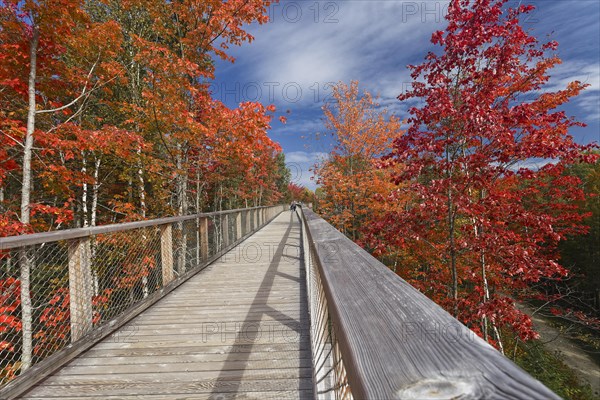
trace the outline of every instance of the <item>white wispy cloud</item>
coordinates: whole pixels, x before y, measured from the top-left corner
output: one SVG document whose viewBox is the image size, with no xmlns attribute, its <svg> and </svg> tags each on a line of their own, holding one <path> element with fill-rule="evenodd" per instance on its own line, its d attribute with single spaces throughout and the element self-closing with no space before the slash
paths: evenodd
<svg viewBox="0 0 600 400">
<path fill-rule="evenodd" d="M 286 162 L 292 163 L 296 163 L 313 164 L 327 158 L 328 153 L 322 152 L 313 152 L 295 151 L 286 153 Z"/>
<path fill-rule="evenodd" d="M 427 46 L 431 33 L 445 24 L 444 15 L 447 2 L 359 1 L 313 2 L 303 1 L 283 2 L 271 10 L 274 22 L 256 28 L 256 39 L 252 44 L 241 49 L 237 55 L 249 68 L 244 78 L 272 88 L 276 105 L 322 103 L 330 91 L 329 84 L 341 81 L 359 80 L 370 91 L 381 94 L 382 98 L 393 99 L 402 91 L 402 82 L 410 80 L 404 65 L 397 60 L 405 60 L 418 54 L 424 56 L 423 47 Z"/>
<path fill-rule="evenodd" d="M 570 82 L 577 81 L 587 84 L 589 84 L 584 93 L 591 93 L 600 91 L 600 63 L 592 61 L 593 62 L 582 60 L 568 60 L 559 65 L 558 65 L 549 72 L 550 77 L 548 85 L 544 88 L 551 90 L 557 90 L 564 89 Z"/>
<path fill-rule="evenodd" d="M 311 154 L 326 153 L 331 145 L 324 135 L 316 135 L 325 131 L 321 106 L 330 94 L 329 84 L 341 81 L 359 80 L 361 89 L 380 96 L 380 104 L 402 119 L 406 118 L 408 107 L 418 104 L 418 100 L 400 102 L 395 98 L 410 87 L 411 77 L 406 64 L 420 64 L 429 50 L 441 51 L 432 47 L 430 37 L 434 31 L 444 29 L 446 22 L 443 18 L 449 1 L 356 0 L 348 1 L 319 1 L 284 0 L 270 7 L 273 21 L 265 25 L 250 27 L 256 39 L 250 44 L 231 49 L 231 54 L 239 60 L 234 65 L 222 64 L 218 65 L 219 84 L 226 84 L 226 90 L 216 87 L 221 98 L 257 101 L 276 104 L 279 113 L 290 109 L 287 125 L 276 125 L 271 136 L 281 143 L 286 153 L 305 170 L 297 174 L 299 182 L 313 188 L 308 169 Z M 523 26 L 543 42 L 550 39 L 559 41 L 559 55 L 564 62 L 551 71 L 551 79 L 542 91 L 562 90 L 573 79 L 588 83 L 590 87 L 564 107 L 567 113 L 588 124 L 587 128 L 573 129 L 576 140 L 585 143 L 598 139 L 600 115 L 600 47 L 596 39 L 600 33 L 600 2 L 588 0 L 534 2 L 537 8 Z"/>
<path fill-rule="evenodd" d="M 586 118 L 586 122 L 600 121 L 600 95 L 589 95 L 587 96 L 583 96 L 575 100 L 576 104 L 584 110 Z M 596 141 L 600 140 L 600 135 L 597 131 L 594 140 Z"/>
<path fill-rule="evenodd" d="M 529 158 L 531 159 L 521 161 L 514 164 L 509 169 L 513 171 L 517 171 L 520 169 L 528 169 L 536 171 L 549 164 L 555 164 L 560 160 L 556 159 Z"/>
<path fill-rule="evenodd" d="M 312 179 L 313 175 L 312 169 L 314 165 L 321 162 L 328 157 L 328 153 L 324 152 L 319 152 L 294 151 L 285 153 L 287 166 L 291 172 L 291 182 L 295 183 L 295 184 L 306 187 L 312 190 L 315 190 L 317 186 L 315 180 Z"/>
<path fill-rule="evenodd" d="M 300 135 L 313 133 L 324 130 L 324 126 L 322 120 L 319 118 L 313 118 L 309 119 L 298 117 L 292 115 L 289 119 L 287 124 L 282 127 L 278 129 L 278 132 L 284 134 L 289 134 Z"/>
</svg>

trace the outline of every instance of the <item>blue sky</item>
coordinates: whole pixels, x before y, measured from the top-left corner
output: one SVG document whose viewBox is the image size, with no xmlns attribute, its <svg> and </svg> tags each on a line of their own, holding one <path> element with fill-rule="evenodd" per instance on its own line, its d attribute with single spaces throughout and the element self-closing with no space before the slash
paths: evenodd
<svg viewBox="0 0 600 400">
<path fill-rule="evenodd" d="M 349 0 L 345 1 L 285 0 L 269 8 L 271 22 L 248 28 L 255 38 L 252 43 L 230 49 L 230 54 L 236 58 L 235 64 L 218 61 L 216 78 L 212 85 L 213 95 L 233 108 L 241 101 L 256 101 L 277 106 L 278 113 L 289 117 L 286 126 L 274 121 L 270 137 L 282 145 L 294 182 L 315 189 L 308 168 L 328 152 L 330 143 L 317 134 L 324 132 L 321 107 L 329 94 L 331 84 L 340 81 L 359 80 L 360 87 L 380 96 L 380 102 L 401 118 L 407 118 L 406 106 L 395 99 L 411 82 L 406 65 L 420 63 L 429 50 L 438 51 L 430 43 L 431 33 L 445 27 L 446 1 Z M 567 112 L 589 126 L 571 131 L 578 142 L 588 143 L 600 140 L 600 0 L 539 0 L 521 3 L 535 5 L 536 9 L 523 24 L 542 40 L 548 35 L 559 42 L 559 55 L 564 63 L 553 70 L 548 89 L 562 88 L 571 80 L 580 80 L 591 85 L 585 92 L 566 106 Z"/>
</svg>

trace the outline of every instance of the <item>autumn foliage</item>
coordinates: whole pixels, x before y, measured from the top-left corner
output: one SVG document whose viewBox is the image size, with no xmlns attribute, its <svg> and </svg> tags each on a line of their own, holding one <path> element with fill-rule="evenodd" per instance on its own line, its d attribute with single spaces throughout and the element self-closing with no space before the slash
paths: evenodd
<svg viewBox="0 0 600 400">
<path fill-rule="evenodd" d="M 232 208 L 275 204 L 287 196 L 285 165 L 280 146 L 266 135 L 276 108 L 248 101 L 233 109 L 212 98 L 208 85 L 214 77 L 216 59 L 233 61 L 227 50 L 254 39 L 244 28 L 251 23 L 265 24 L 270 1 L 255 0 L 113 1 L 6 1 L 0 3 L 0 237 L 11 235 Z M 19 342 L 23 349 L 22 365 L 0 365 L 0 379 L 10 379 L 15 372 L 69 341 L 69 298 L 57 282 L 33 288 L 44 274 L 53 274 L 52 265 L 35 265 L 33 259 L 22 260 L 19 265 L 5 265 L 6 258 L 0 253 L 3 270 L 0 280 L 2 291 L 0 314 L 0 353 L 16 351 L 13 343 Z M 129 290 L 148 276 L 155 260 L 137 260 L 130 265 L 123 262 L 115 288 Z M 102 291 L 93 298 L 97 307 L 108 304 L 111 293 Z M 43 322 L 44 328 L 32 333 L 31 321 L 34 317 Z M 40 311 L 21 301 L 31 302 L 35 288 L 35 304 L 44 304 Z"/>
<path fill-rule="evenodd" d="M 341 82 L 332 88 L 332 101 L 324 106 L 325 124 L 329 134 L 333 139 L 335 145 L 328 158 L 315 167 L 315 173 L 318 177 L 317 181 L 323 188 L 317 204 L 318 211 L 339 230 L 355 240 L 361 239 L 364 228 L 373 215 L 378 215 L 389 209 L 390 204 L 373 200 L 387 198 L 395 188 L 391 181 L 392 169 L 386 170 L 379 169 L 377 163 L 379 158 L 390 151 L 393 138 L 401 134 L 399 120 L 394 116 L 390 116 L 385 109 L 379 110 L 377 100 L 368 92 L 359 93 L 358 82 L 354 81 L 349 86 Z"/>
<path fill-rule="evenodd" d="M 568 275 L 557 250 L 558 244 L 568 236 L 587 232 L 578 205 L 584 198 L 579 178 L 564 172 L 567 165 L 593 162 L 597 157 L 588 151 L 595 146 L 578 145 L 569 134 L 569 128 L 582 125 L 565 114 L 560 107 L 588 86 L 576 80 L 557 92 L 545 88 L 550 70 L 561 61 L 555 54 L 557 43 L 553 41 L 541 43 L 522 28 L 520 20 L 534 9 L 524 4 L 511 9 L 505 0 L 451 1 L 447 17 L 447 29 L 432 34 L 432 42 L 442 51 L 429 53 L 422 64 L 408 67 L 412 70 L 412 89 L 397 97 L 402 101 L 419 99 L 421 105 L 410 108 L 407 133 L 395 135 L 391 151 L 378 163 L 398 187 L 384 196 L 374 194 L 356 195 L 358 188 L 374 188 L 376 171 L 357 184 L 351 177 L 335 176 L 327 171 L 321 181 L 329 196 L 363 200 L 356 208 L 360 210 L 345 217 L 343 212 L 332 214 L 329 210 L 346 202 L 334 200 L 322 211 L 332 222 L 342 227 L 360 213 L 368 214 L 369 225 L 363 230 L 360 242 L 418 288 L 498 348 L 503 349 L 503 335 L 512 333 L 522 340 L 536 338 L 529 316 L 515 309 L 515 300 L 528 294 L 532 285 L 545 280 L 560 280 Z M 347 169 L 348 158 L 340 158 L 336 149 L 321 170 L 332 169 L 332 161 Z M 373 135 L 365 128 L 356 131 L 356 143 L 367 143 Z M 340 117 L 332 129 L 344 136 L 346 130 Z M 381 154 L 369 154 L 364 165 L 375 162 Z M 376 213 L 372 204 L 378 198 L 383 204 Z"/>
<path fill-rule="evenodd" d="M 234 110 L 211 98 L 208 84 L 214 76 L 215 57 L 233 61 L 227 53 L 229 46 L 251 41 L 252 37 L 243 27 L 251 22 L 265 23 L 267 2 L 254 1 L 201 1 L 155 2 L 149 1 L 29 2 L 4 1 L 1 8 L 0 55 L 1 115 L 0 156 L 0 181 L 3 216 L 1 236 L 19 229 L 44 230 L 206 210 L 250 204 L 259 205 L 275 202 L 282 195 L 273 183 L 278 178 L 269 168 L 281 148 L 266 135 L 275 108 L 257 103 L 244 103 Z M 19 181 L 23 172 L 23 146 L 29 111 L 28 95 L 32 49 L 36 50 L 35 99 L 32 161 L 33 189 L 27 209 L 32 213 L 31 228 L 15 226 L 21 205 Z"/>
</svg>

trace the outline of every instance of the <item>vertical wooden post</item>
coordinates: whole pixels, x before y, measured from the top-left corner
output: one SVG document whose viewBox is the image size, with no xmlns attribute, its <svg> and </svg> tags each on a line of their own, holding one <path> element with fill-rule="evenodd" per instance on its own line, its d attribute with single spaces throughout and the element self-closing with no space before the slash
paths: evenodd
<svg viewBox="0 0 600 400">
<path fill-rule="evenodd" d="M 161 259 L 162 269 L 163 287 L 173 280 L 174 276 L 173 263 L 173 256 L 172 233 L 172 229 L 171 224 L 161 225 Z"/>
<path fill-rule="evenodd" d="M 245 215 L 245 230 L 244 234 L 249 234 L 251 230 L 250 225 L 250 213 L 249 209 L 244 211 Z"/>
<path fill-rule="evenodd" d="M 201 259 L 204 260 L 208 259 L 209 253 L 208 227 L 208 217 L 200 217 L 199 225 L 200 235 L 200 251 Z"/>
<path fill-rule="evenodd" d="M 91 256 L 90 237 L 74 240 L 69 242 L 68 253 L 70 308 L 71 340 L 73 342 L 84 336 L 93 327 L 92 316 L 93 318 L 92 298 L 93 290 L 91 272 Z"/>
<path fill-rule="evenodd" d="M 242 212 L 240 211 L 239 210 L 236 214 L 236 237 L 235 239 L 236 241 L 242 238 L 243 237 L 242 228 Z"/>
<path fill-rule="evenodd" d="M 223 242 L 223 246 L 222 247 L 223 249 L 228 247 L 230 242 L 229 237 L 229 215 L 224 213 L 221 217 L 221 226 Z"/>
<path fill-rule="evenodd" d="M 200 244 L 200 236 L 201 238 L 200 231 L 200 219 L 197 217 L 195 221 L 196 222 L 195 241 L 195 252 L 196 256 L 195 259 L 196 267 L 200 265 L 201 258 L 200 249 L 201 245 Z"/>
</svg>

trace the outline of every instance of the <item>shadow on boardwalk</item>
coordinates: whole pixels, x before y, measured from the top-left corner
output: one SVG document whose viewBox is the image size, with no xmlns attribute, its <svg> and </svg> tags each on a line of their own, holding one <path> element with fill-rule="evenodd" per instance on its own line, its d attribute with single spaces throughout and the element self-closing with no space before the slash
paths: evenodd
<svg viewBox="0 0 600 400">
<path fill-rule="evenodd" d="M 229 362 L 247 361 L 255 341 L 264 334 L 263 330 L 258 326 L 256 320 L 268 316 L 297 334 L 290 337 L 290 341 L 309 341 L 308 325 L 309 326 L 306 304 L 306 291 L 304 273 L 301 257 L 295 257 L 290 255 L 286 248 L 296 247 L 300 256 L 300 232 L 295 232 L 294 237 L 291 237 L 294 226 L 299 229 L 299 222 L 295 213 L 289 213 L 289 221 L 288 226 L 274 252 L 268 268 L 252 302 L 247 315 L 237 333 L 233 348 L 244 346 L 244 353 L 230 352 L 225 365 Z M 295 282 L 300 285 L 300 295 L 303 300 L 300 307 L 300 317 L 298 321 L 269 304 L 269 295 L 275 286 L 275 280 L 278 276 Z M 215 382 L 215 387 L 209 398 L 215 400 L 219 400 L 236 396 L 242 381 L 232 381 L 223 373 Z M 298 262 L 301 273 L 299 277 L 294 276 L 279 270 L 282 262 L 286 258 Z M 312 383 L 305 379 L 299 379 L 297 390 L 304 395 L 306 399 L 312 398 Z M 299 365 L 299 377 L 302 378 L 303 372 L 311 368 L 311 358 L 301 358 Z M 222 392 L 226 386 L 227 396 Z M 296 388 L 288 388 L 293 391 Z"/>
</svg>

